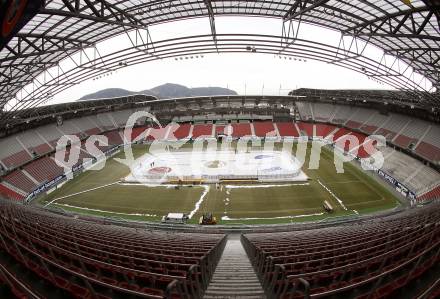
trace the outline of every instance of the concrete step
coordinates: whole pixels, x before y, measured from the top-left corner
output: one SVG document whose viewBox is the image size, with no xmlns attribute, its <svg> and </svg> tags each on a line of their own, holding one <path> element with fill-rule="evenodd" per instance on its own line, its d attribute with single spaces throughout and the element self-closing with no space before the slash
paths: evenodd
<svg viewBox="0 0 440 299">
<path fill-rule="evenodd" d="M 232 256 L 230 256 L 227 258 L 225 258 L 225 261 L 236 261 L 240 263 L 247 263 L 250 261 L 248 260 L 243 260 L 240 256 L 241 253 L 234 253 L 230 252 L 231 255 L 236 255 L 236 257 Z"/>
<path fill-rule="evenodd" d="M 253 268 L 228 268 L 230 269 L 226 268 L 222 267 L 223 268 L 217 269 L 215 270 L 221 272 L 225 272 L 229 271 L 231 274 L 237 272 L 252 272 L 253 274 L 254 270 Z"/>
<path fill-rule="evenodd" d="M 250 271 L 246 272 L 246 271 L 235 272 L 227 271 L 222 271 L 224 272 L 219 272 L 214 274 L 214 278 L 216 276 L 225 276 L 225 275 L 230 277 L 239 276 L 247 276 L 252 277 L 256 274 L 255 273 L 254 271 Z"/>
<path fill-rule="evenodd" d="M 254 269 L 251 265 L 247 264 L 240 265 L 234 264 L 234 268 L 237 269 L 245 269 L 253 271 Z M 217 270 L 230 270 L 231 268 L 231 266 L 227 265 L 219 265 L 217 268 Z M 227 262 L 225 263 L 230 263 L 232 264 L 234 262 Z"/>
<path fill-rule="evenodd" d="M 261 286 L 260 283 L 253 282 L 251 283 L 213 283 L 209 285 L 210 289 L 211 287 L 216 288 L 225 288 L 225 287 L 237 289 L 238 288 L 252 288 L 255 290 L 256 286 L 258 288 Z"/>
<path fill-rule="evenodd" d="M 251 267 L 251 263 L 250 265 L 249 261 L 245 261 L 241 260 L 240 261 L 232 260 L 224 260 L 224 262 L 229 263 L 233 263 L 235 265 L 247 266 Z"/>
<path fill-rule="evenodd" d="M 266 297 L 257 276 L 239 239 L 229 239 L 222 256 L 215 270 L 211 281 L 206 291 L 204 298 L 207 299 L 233 298 L 254 299 L 265 299 Z"/>
<path fill-rule="evenodd" d="M 220 271 L 215 274 L 217 275 L 223 275 L 223 274 L 231 276 L 236 276 L 249 275 L 253 276 L 255 272 L 253 271 Z"/>
<path fill-rule="evenodd" d="M 215 270 L 224 271 L 249 271 L 253 272 L 255 270 L 251 267 L 232 267 L 222 266 L 220 267 L 219 267 Z"/>
<path fill-rule="evenodd" d="M 204 298 L 207 299 L 229 299 L 233 298 L 248 299 L 260 299 L 267 298 L 263 295 L 240 295 L 240 297 L 233 296 L 219 295 L 205 295 Z"/>
<path fill-rule="evenodd" d="M 255 292 L 256 289 L 255 286 L 250 286 L 234 285 L 236 286 L 224 285 L 218 286 L 210 285 L 208 289 L 207 288 L 207 292 L 211 293 L 212 292 L 231 292 L 242 293 Z M 259 290 L 258 290 L 257 292 L 263 292 Z"/>
<path fill-rule="evenodd" d="M 238 296 L 264 296 L 264 292 L 262 290 L 260 291 L 254 291 L 256 290 L 250 291 L 246 291 L 240 292 L 237 290 L 233 290 L 229 289 L 231 290 L 225 290 L 213 291 L 207 290 L 205 293 L 205 297 L 206 295 L 217 296 L 226 296 L 229 298 L 235 298 Z"/>
<path fill-rule="evenodd" d="M 208 290 L 212 291 L 217 290 L 236 290 L 240 291 L 245 290 L 257 290 L 262 286 L 259 284 L 254 283 L 252 284 L 213 284 L 209 286 Z"/>
<path fill-rule="evenodd" d="M 226 279 L 235 280 L 241 280 L 248 279 L 249 277 L 249 275 L 245 274 L 243 275 L 236 275 L 232 276 L 228 275 L 220 275 L 213 277 L 213 279 L 220 280 L 228 280 Z"/>
<path fill-rule="evenodd" d="M 260 284 L 260 281 L 257 279 L 240 279 L 240 281 L 238 281 L 234 279 L 230 279 L 226 278 L 227 279 L 214 278 L 216 279 L 212 279 L 211 282 L 213 284 L 227 284 L 225 283 L 234 284 Z"/>
</svg>

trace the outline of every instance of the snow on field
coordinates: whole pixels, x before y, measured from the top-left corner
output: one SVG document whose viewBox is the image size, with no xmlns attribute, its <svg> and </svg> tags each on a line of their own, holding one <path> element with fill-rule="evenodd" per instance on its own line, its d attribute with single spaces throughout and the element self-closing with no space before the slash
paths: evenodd
<svg viewBox="0 0 440 299">
<path fill-rule="evenodd" d="M 179 152 L 166 152 L 153 155 L 147 154 L 138 159 L 131 168 L 131 174 L 125 178 L 125 181 L 132 182 L 143 182 L 145 183 L 159 181 L 176 180 L 180 179 L 187 180 L 201 179 L 207 182 L 216 182 L 222 179 L 257 178 L 262 181 L 307 181 L 307 176 L 300 170 L 301 164 L 295 157 L 282 152 L 272 151 L 238 152 L 232 151 L 205 151 L 201 152 L 187 151 Z"/>
</svg>

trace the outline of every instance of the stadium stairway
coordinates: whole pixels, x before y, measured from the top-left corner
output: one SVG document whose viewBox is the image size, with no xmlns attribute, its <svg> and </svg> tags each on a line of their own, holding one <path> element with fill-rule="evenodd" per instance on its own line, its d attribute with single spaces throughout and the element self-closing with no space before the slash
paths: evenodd
<svg viewBox="0 0 440 299">
<path fill-rule="evenodd" d="M 266 298 L 263 289 L 238 236 L 231 235 L 230 234 L 222 256 L 216 268 L 211 281 L 205 293 L 204 298 L 207 299 L 235 298 L 252 299 L 259 299 Z"/>
</svg>

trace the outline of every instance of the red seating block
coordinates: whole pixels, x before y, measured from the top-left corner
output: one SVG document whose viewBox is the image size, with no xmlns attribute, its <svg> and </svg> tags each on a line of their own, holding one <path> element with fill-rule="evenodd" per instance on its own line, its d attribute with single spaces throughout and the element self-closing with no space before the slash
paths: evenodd
<svg viewBox="0 0 440 299">
<path fill-rule="evenodd" d="M 5 181 L 6 181 L 19 189 L 29 193 L 31 192 L 37 187 L 35 183 L 29 179 L 26 175 L 23 174 L 21 170 L 17 170 L 13 172 L 4 177 Z"/>
<path fill-rule="evenodd" d="M 100 129 L 98 128 L 91 128 L 93 129 L 86 130 L 85 133 L 90 136 L 93 135 L 99 135 L 100 133 Z"/>
<path fill-rule="evenodd" d="M 340 128 L 334 135 L 333 137 L 333 141 L 335 142 L 340 138 L 345 135 L 347 135 L 351 133 L 352 132 L 344 128 Z"/>
<path fill-rule="evenodd" d="M 111 145 L 119 145 L 123 143 L 121 136 L 117 130 L 109 132 L 108 132 L 104 134 L 108 139 L 108 144 Z"/>
<path fill-rule="evenodd" d="M 394 141 L 395 144 L 398 145 L 403 148 L 407 148 L 412 142 L 415 143 L 417 142 L 417 140 L 403 135 L 399 135 Z"/>
<path fill-rule="evenodd" d="M 43 157 L 32 162 L 23 168 L 34 178 L 41 183 L 45 182 L 50 181 L 63 173 L 63 168 L 59 167 L 53 159 L 49 157 Z"/>
<path fill-rule="evenodd" d="M 54 276 L 54 281 L 57 287 L 61 288 L 62 289 L 68 289 L 69 285 L 69 282 L 65 279 L 57 275 Z"/>
<path fill-rule="evenodd" d="M 282 123 L 277 123 L 277 126 L 279 134 L 282 137 L 299 137 L 299 133 L 297 132 L 296 128 L 293 123 L 289 122 L 284 122 Z"/>
<path fill-rule="evenodd" d="M 250 136 L 252 135 L 251 130 L 250 123 L 235 123 L 233 124 L 232 125 L 232 136 L 238 138 L 246 136 Z"/>
<path fill-rule="evenodd" d="M 148 128 L 147 126 L 143 126 L 141 127 L 137 127 L 132 129 L 131 136 L 124 136 L 127 141 L 133 141 L 140 135 L 148 130 Z"/>
<path fill-rule="evenodd" d="M 358 129 L 362 124 L 358 122 L 351 120 L 347 122 L 346 125 L 348 127 L 354 129 Z"/>
<path fill-rule="evenodd" d="M 174 137 L 177 139 L 183 139 L 188 138 L 190 132 L 191 126 L 191 124 L 179 124 L 177 129 L 178 130 L 174 131 Z M 172 136 L 168 136 L 169 139 Z M 170 133 L 171 135 L 171 132 Z"/>
<path fill-rule="evenodd" d="M 387 140 L 392 140 L 396 135 L 396 133 L 383 128 L 381 128 L 375 132 L 375 135 L 380 135 L 384 136 Z"/>
<path fill-rule="evenodd" d="M 377 127 L 375 126 L 369 125 L 365 125 L 360 128 L 363 132 L 370 134 L 371 134 L 377 130 Z"/>
<path fill-rule="evenodd" d="M 225 134 L 225 128 L 228 126 L 222 125 L 216 125 L 216 129 L 215 130 L 216 134 Z"/>
<path fill-rule="evenodd" d="M 308 136 L 311 137 L 313 136 L 313 124 L 301 122 L 299 123 L 298 124 L 298 128 L 304 133 Z"/>
<path fill-rule="evenodd" d="M 44 143 L 42 144 L 37 146 L 33 148 L 36 154 L 41 155 L 48 153 L 52 151 L 52 149 L 48 144 Z"/>
<path fill-rule="evenodd" d="M 193 129 L 192 136 L 193 139 L 195 139 L 199 137 L 211 137 L 212 135 L 212 124 L 196 124 Z"/>
<path fill-rule="evenodd" d="M 12 155 L 2 159 L 3 164 L 7 167 L 10 168 L 14 168 L 24 164 L 24 163 L 29 161 L 33 158 L 29 155 L 29 153 L 24 150 L 22 151 L 21 151 Z"/>
<path fill-rule="evenodd" d="M 437 186 L 437 187 L 421 195 L 417 198 L 418 201 L 422 201 L 436 199 L 440 198 L 440 186 Z"/>
<path fill-rule="evenodd" d="M 416 153 L 428 160 L 433 162 L 440 161 L 440 149 L 428 143 L 422 141 L 417 147 L 416 149 Z"/>
<path fill-rule="evenodd" d="M 370 139 L 367 141 L 366 141 L 359 147 L 357 155 L 360 158 L 366 158 L 370 156 L 365 149 L 366 146 L 371 147 L 371 145 L 375 146 L 377 142 L 377 141 Z M 377 151 L 375 150 L 373 150 L 373 153 Z"/>
<path fill-rule="evenodd" d="M 266 121 L 255 121 L 253 123 L 255 134 L 256 136 L 261 137 L 272 136 L 276 136 L 276 132 L 272 122 Z"/>
<path fill-rule="evenodd" d="M 321 124 L 317 124 L 315 125 L 316 129 L 316 136 L 323 137 L 323 138 L 329 135 L 336 127 L 332 125 Z"/>
<path fill-rule="evenodd" d="M 0 195 L 8 199 L 17 200 L 21 201 L 20 200 L 24 199 L 24 196 L 10 189 L 4 185 L 2 184 L 0 184 Z"/>
<path fill-rule="evenodd" d="M 81 299 L 88 298 L 90 295 L 90 291 L 87 289 L 76 284 L 71 284 L 69 287 L 69 289 L 74 297 L 77 298 Z"/>
</svg>

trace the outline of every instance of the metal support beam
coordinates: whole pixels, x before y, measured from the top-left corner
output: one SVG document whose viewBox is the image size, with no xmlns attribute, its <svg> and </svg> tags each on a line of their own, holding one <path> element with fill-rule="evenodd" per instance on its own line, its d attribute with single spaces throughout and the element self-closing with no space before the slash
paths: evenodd
<svg viewBox="0 0 440 299">
<path fill-rule="evenodd" d="M 440 10 L 440 4 L 432 7 L 425 6 L 394 12 L 396 13 L 387 14 L 371 19 L 341 31 L 345 35 L 349 34 L 356 35 L 369 35 L 367 36 L 375 35 L 378 31 L 382 32 L 378 34 L 386 33 L 387 36 L 398 36 L 419 37 L 424 28 L 431 18 L 435 9 Z M 416 22 L 414 17 L 416 14 L 419 19 L 425 11 L 429 13 L 424 17 L 424 21 L 420 24 Z M 398 34 L 403 27 L 405 29 L 405 33 Z M 411 33 L 406 33 L 406 31 L 410 31 Z"/>
<path fill-rule="evenodd" d="M 24 86 L 29 92 L 32 88 L 32 81 L 39 91 L 35 93 L 44 94 L 48 89 L 55 94 L 71 83 L 98 77 L 105 72 L 146 61 L 172 57 L 176 58 L 191 54 L 240 52 L 250 47 L 255 52 L 289 56 L 315 59 L 365 73 L 362 68 L 385 83 L 399 89 L 411 89 L 420 87 L 418 73 L 439 86 L 440 39 L 437 25 L 439 20 L 440 0 L 425 0 L 415 7 L 387 1 L 378 2 L 363 0 L 357 1 L 294 0 L 277 3 L 272 1 L 215 1 L 209 0 L 188 2 L 176 1 L 126 1 L 94 0 L 61 0 L 57 1 L 46 1 L 39 15 L 2 50 L 0 62 L 0 102 L 5 103 L 14 98 Z M 278 45 L 270 47 L 258 40 L 247 40 L 244 45 L 235 40 L 229 42 L 239 44 L 238 48 L 228 43 L 223 35 L 216 32 L 215 18 L 220 14 L 248 15 L 280 18 L 283 26 L 281 36 L 276 35 Z M 193 50 L 187 47 L 193 40 L 183 40 L 179 46 L 173 44 L 168 50 L 163 45 L 164 41 L 151 41 L 148 25 L 201 16 L 209 18 L 211 33 L 204 37 L 206 45 L 200 46 L 192 43 Z M 309 23 L 344 32 L 340 46 L 325 50 L 312 47 L 306 51 L 300 48 L 302 41 L 298 38 L 299 26 L 305 20 Z M 115 55 L 112 61 L 99 62 L 89 48 L 102 41 L 125 32 L 130 37 L 133 50 L 129 56 Z M 64 73 L 58 81 L 46 82 L 39 75 L 55 76 L 56 62 L 76 55 L 81 55 L 82 61 L 76 60 L 75 68 Z M 371 58 L 364 66 L 368 55 L 362 52 L 367 43 L 385 50 L 387 63 Z M 398 75 L 404 73 L 404 78 L 400 78 L 392 71 L 385 71 L 386 68 L 407 68 L 408 72 L 416 72 L 415 78 L 409 78 L 405 72 L 396 71 Z M 430 81 L 425 87 L 421 86 L 420 90 L 430 89 Z M 14 106 L 14 109 L 23 109 L 31 106 Z M 396 8 L 390 13 L 389 4 Z M 21 96 L 15 102 L 24 101 Z M 391 56 L 398 57 L 394 62 Z"/>
<path fill-rule="evenodd" d="M 440 36 L 422 35 L 411 34 L 403 33 L 398 34 L 388 33 L 365 32 L 356 32 L 358 33 L 354 34 L 355 36 L 362 37 L 370 37 L 391 38 L 405 38 L 412 39 L 427 40 L 431 40 L 435 41 L 440 42 Z"/>
<path fill-rule="evenodd" d="M 124 9 L 119 8 L 114 4 L 112 4 L 105 0 L 98 0 L 94 1 L 86 0 L 75 0 L 73 4 L 67 0 L 62 0 L 65 6 L 64 6 L 59 9 L 47 8 L 49 2 L 47 2 L 44 8 L 39 11 L 39 14 L 48 15 L 56 15 L 65 17 L 86 19 L 91 21 L 123 26 L 129 28 L 144 28 L 147 26 L 143 22 L 134 15 L 125 11 Z M 93 14 L 88 14 L 84 12 L 87 10 L 91 10 Z"/>
<path fill-rule="evenodd" d="M 151 55 L 155 52 L 155 49 L 153 41 L 150 33 L 148 28 L 144 29 L 134 29 L 136 30 L 130 32 L 126 31 L 125 32 L 125 33 L 133 47 L 137 48 L 138 50 Z"/>
<path fill-rule="evenodd" d="M 357 59 L 363 57 L 364 52 L 368 44 L 368 39 L 367 41 L 359 41 L 357 37 L 351 37 L 350 36 L 351 40 L 347 48 L 346 45 L 345 40 L 346 36 L 342 35 L 341 36 L 339 42 L 337 51 L 335 55 L 335 59 L 329 62 L 332 63 L 337 63 L 346 61 L 352 59 Z M 364 44 L 361 48 L 360 42 Z"/>
<path fill-rule="evenodd" d="M 41 34 L 24 34 L 20 33 L 15 36 L 16 43 L 14 47 L 6 46 L 5 48 L 11 53 L 0 60 L 0 63 L 3 62 L 37 56 L 41 56 L 58 52 L 62 52 L 77 51 L 85 47 L 91 46 L 93 44 L 86 41 L 75 39 L 65 38 Z"/>
<path fill-rule="evenodd" d="M 440 0 L 423 0 L 424 3 L 429 7 L 433 7 L 440 6 Z M 440 11 L 435 9 L 432 9 L 437 19 L 438 28 L 440 28 Z"/>
<path fill-rule="evenodd" d="M 292 19 L 290 20 L 285 22 L 283 21 L 282 25 L 281 46 L 284 49 L 290 45 L 293 44 L 296 39 L 297 38 L 300 24 L 300 19 L 296 30 L 295 30 Z"/>
<path fill-rule="evenodd" d="M 217 48 L 217 36 L 215 22 L 214 11 L 212 5 L 211 0 L 204 0 L 204 2 L 207 8 L 209 17 L 211 32 L 214 43 L 216 46 Z"/>
<path fill-rule="evenodd" d="M 283 17 L 283 20 L 286 21 L 292 20 L 328 2 L 330 0 L 297 0 Z"/>
</svg>

